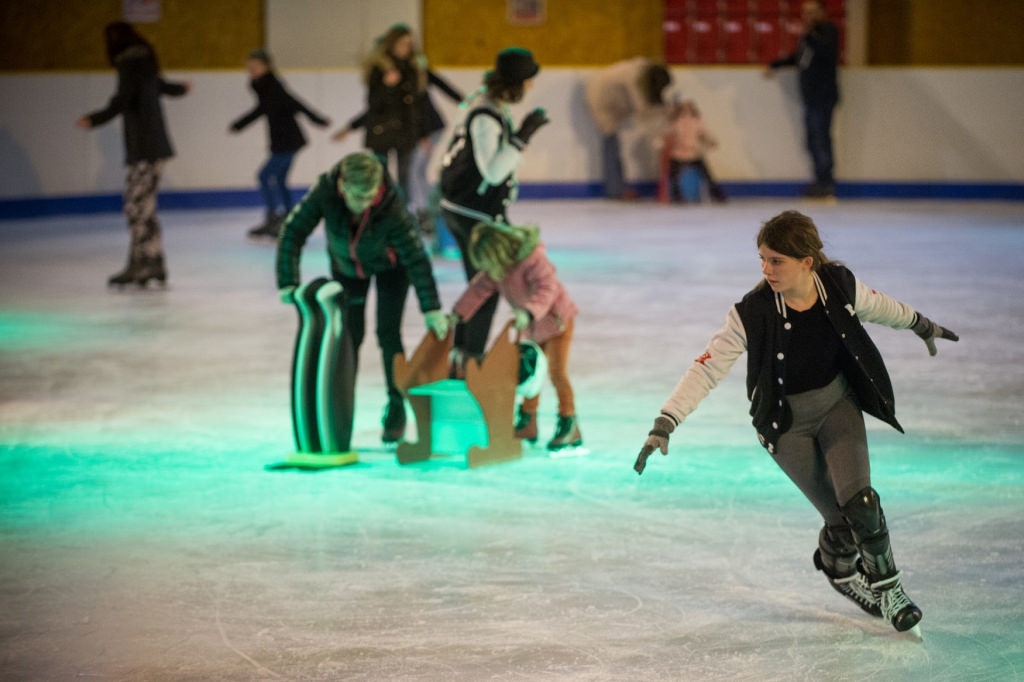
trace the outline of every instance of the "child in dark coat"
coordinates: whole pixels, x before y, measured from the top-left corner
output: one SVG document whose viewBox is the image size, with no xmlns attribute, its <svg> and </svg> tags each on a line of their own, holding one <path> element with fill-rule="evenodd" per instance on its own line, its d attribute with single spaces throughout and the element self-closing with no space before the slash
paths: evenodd
<svg viewBox="0 0 1024 682">
<path fill-rule="evenodd" d="M 250 238 L 276 240 L 285 215 L 290 211 L 293 202 L 287 184 L 287 176 L 297 151 L 306 145 L 306 140 L 296 120 L 297 114 L 301 112 L 317 125 L 323 127 L 330 125 L 330 120 L 318 114 L 288 92 L 273 70 L 271 57 L 265 50 L 259 49 L 250 53 L 247 63 L 247 69 L 251 77 L 250 85 L 257 97 L 257 106 L 231 124 L 230 132 L 239 132 L 261 116 L 266 116 L 270 143 L 270 157 L 260 169 L 258 175 L 261 193 L 266 211 L 264 223 L 255 227 L 248 232 Z"/>
</svg>

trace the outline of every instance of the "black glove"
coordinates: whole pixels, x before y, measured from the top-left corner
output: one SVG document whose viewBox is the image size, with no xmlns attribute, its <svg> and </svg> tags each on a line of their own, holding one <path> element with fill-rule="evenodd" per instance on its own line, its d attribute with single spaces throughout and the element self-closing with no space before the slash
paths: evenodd
<svg viewBox="0 0 1024 682">
<path fill-rule="evenodd" d="M 933 322 L 919 313 L 916 313 L 916 317 L 911 329 L 917 335 L 926 343 L 930 356 L 936 355 L 937 350 L 934 342 L 936 338 L 941 338 L 956 342 L 960 339 L 957 334 Z"/>
<path fill-rule="evenodd" d="M 533 134 L 541 127 L 549 122 L 546 112 L 543 108 L 536 108 L 527 115 L 523 120 L 518 130 L 514 134 L 511 141 L 518 149 L 522 150 L 528 143 Z"/>
<path fill-rule="evenodd" d="M 665 416 L 660 416 L 654 421 L 654 426 L 650 432 L 648 437 L 637 458 L 633 468 L 638 474 L 642 474 L 645 467 L 647 458 L 656 450 L 660 450 L 663 455 L 668 455 L 668 450 L 669 436 L 675 427 L 675 422 L 671 419 Z"/>
</svg>

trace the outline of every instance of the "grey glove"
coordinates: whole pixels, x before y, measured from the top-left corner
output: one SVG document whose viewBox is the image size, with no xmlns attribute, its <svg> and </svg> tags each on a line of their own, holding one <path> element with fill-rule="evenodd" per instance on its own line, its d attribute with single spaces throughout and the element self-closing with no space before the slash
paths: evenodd
<svg viewBox="0 0 1024 682">
<path fill-rule="evenodd" d="M 647 439 L 638 456 L 634 465 L 634 470 L 641 475 L 645 467 L 647 458 L 656 450 L 660 450 L 663 455 L 668 455 L 668 450 L 669 436 L 674 430 L 676 425 L 674 421 L 666 416 L 662 415 L 656 419 Z"/>
<path fill-rule="evenodd" d="M 960 339 L 957 334 L 933 322 L 919 313 L 915 313 L 915 321 L 911 327 L 912 331 L 924 341 L 931 356 L 936 356 L 937 350 L 934 342 L 936 338 L 941 338 L 956 342 Z"/>
<path fill-rule="evenodd" d="M 512 144 L 521 150 L 528 144 L 531 137 L 538 129 L 549 122 L 546 112 L 543 108 L 536 108 L 525 117 L 517 130 L 511 140 Z"/>
</svg>

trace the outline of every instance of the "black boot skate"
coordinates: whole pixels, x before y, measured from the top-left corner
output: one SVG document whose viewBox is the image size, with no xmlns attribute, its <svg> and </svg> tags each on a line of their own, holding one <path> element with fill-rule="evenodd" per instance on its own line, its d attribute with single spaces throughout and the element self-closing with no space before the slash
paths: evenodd
<svg viewBox="0 0 1024 682">
<path fill-rule="evenodd" d="M 919 623 L 923 615 L 921 609 L 914 604 L 906 594 L 901 585 L 901 572 L 897 572 L 896 575 L 870 583 L 870 587 L 878 602 L 882 617 L 889 621 L 897 631 L 902 632 L 913 629 Z"/>
<path fill-rule="evenodd" d="M 525 440 L 531 444 L 536 444 L 538 437 L 538 429 L 536 419 L 536 414 L 523 411 L 521 405 L 517 412 L 517 417 L 515 423 L 515 430 L 514 437 Z"/>
<path fill-rule="evenodd" d="M 263 224 L 254 227 L 247 232 L 249 240 L 263 242 L 276 242 L 280 232 L 281 225 L 283 224 L 284 216 L 274 213 L 268 213 L 266 219 Z"/>
<path fill-rule="evenodd" d="M 133 263 L 129 263 L 123 270 L 109 277 L 107 281 L 108 286 L 120 288 L 128 284 L 135 282 L 137 277 L 137 266 Z"/>
<path fill-rule="evenodd" d="M 392 398 L 385 409 L 385 413 L 382 421 L 383 425 L 382 442 L 386 444 L 396 443 L 403 438 L 406 425 L 406 418 L 404 402 L 401 398 L 393 399 Z"/>
<path fill-rule="evenodd" d="M 141 287 L 145 288 L 150 280 L 153 280 L 162 286 L 166 284 L 167 274 L 163 254 L 158 256 L 146 257 L 141 260 L 135 272 L 135 282 Z"/>
<path fill-rule="evenodd" d="M 568 451 L 582 446 L 583 440 L 575 415 L 565 416 L 559 415 L 554 435 L 547 445 L 547 449 L 554 453 L 562 453 L 569 454 Z"/>
<path fill-rule="evenodd" d="M 877 599 L 869 583 L 868 579 L 861 569 L 859 562 L 856 563 L 854 572 L 845 576 L 836 575 L 826 567 L 822 559 L 822 551 L 819 549 L 814 552 L 813 560 L 815 567 L 824 573 L 831 587 L 839 593 L 853 602 L 868 614 L 877 617 L 882 617 L 882 612 Z"/>
</svg>

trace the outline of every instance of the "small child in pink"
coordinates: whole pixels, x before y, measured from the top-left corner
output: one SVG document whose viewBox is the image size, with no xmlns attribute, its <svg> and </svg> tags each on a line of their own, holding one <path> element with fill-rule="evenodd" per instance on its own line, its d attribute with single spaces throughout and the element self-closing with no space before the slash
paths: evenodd
<svg viewBox="0 0 1024 682">
<path fill-rule="evenodd" d="M 684 169 L 692 167 L 698 172 L 708 188 L 709 194 L 714 201 L 725 202 L 724 191 L 712 177 L 703 158 L 706 151 L 717 147 L 718 143 L 716 139 L 705 126 L 696 105 L 693 100 L 686 100 L 676 105 L 672 112 L 666 136 L 669 156 L 669 184 L 672 200 L 682 202 L 683 198 L 680 188 L 680 182 Z"/>
<path fill-rule="evenodd" d="M 512 305 L 515 317 L 515 328 L 523 331 L 526 337 L 541 346 L 548 363 L 549 375 L 558 397 L 558 419 L 554 437 L 546 444 L 549 450 L 555 451 L 582 445 L 582 439 L 575 413 L 574 397 L 567 371 L 570 342 L 578 309 L 557 277 L 555 267 L 547 257 L 537 227 L 502 225 L 481 222 L 474 226 L 468 245 L 469 259 L 478 271 L 454 306 L 454 313 L 462 322 L 470 319 L 490 296 L 498 292 Z M 539 397 L 525 398 L 519 408 L 516 421 L 516 437 L 535 442 L 538 437 L 536 414 Z"/>
</svg>

